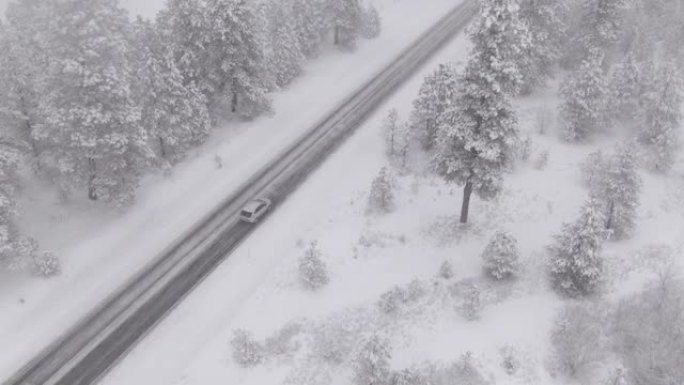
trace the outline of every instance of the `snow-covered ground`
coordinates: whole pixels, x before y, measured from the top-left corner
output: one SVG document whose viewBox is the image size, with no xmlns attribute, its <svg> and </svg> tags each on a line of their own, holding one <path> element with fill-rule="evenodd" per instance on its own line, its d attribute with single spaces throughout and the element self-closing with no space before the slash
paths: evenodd
<svg viewBox="0 0 684 385">
<path fill-rule="evenodd" d="M 49 186 L 35 181 L 25 186 L 20 204 L 21 227 L 40 241 L 42 247 L 53 251 L 62 258 L 64 272 L 59 278 L 43 281 L 28 277 L 3 274 L 0 280 L 0 373 L 5 376 L 23 364 L 43 346 L 90 310 L 105 296 L 124 282 L 213 207 L 272 156 L 310 127 L 360 85 L 379 71 L 407 46 L 458 2 L 451 0 L 382 0 L 377 3 L 384 20 L 384 33 L 376 40 L 362 42 L 354 54 L 338 52 L 331 49 L 306 66 L 306 73 L 287 89 L 274 94 L 275 115 L 247 123 L 235 124 L 215 130 L 211 141 L 191 155 L 189 160 L 172 170 L 170 175 L 153 175 L 146 178 L 138 192 L 138 202 L 132 207 L 122 211 L 115 211 L 85 202 L 61 203 Z M 217 159 L 221 159 L 222 167 L 218 167 Z"/>
<path fill-rule="evenodd" d="M 322 360 L 319 349 L 330 349 L 326 344 L 354 345 L 363 337 L 374 332 L 390 338 L 393 352 L 392 368 L 398 370 L 428 360 L 450 364 L 469 352 L 485 376 L 498 384 L 542 384 L 565 383 L 565 379 L 553 378 L 547 369 L 549 332 L 558 311 L 566 303 L 548 289 L 544 271 L 544 249 L 565 222 L 574 220 L 589 191 L 581 183 L 580 166 L 587 154 L 599 148 L 609 151 L 618 135 L 606 135 L 591 145 L 580 146 L 561 143 L 553 126 L 543 135 L 538 133 L 536 122 L 539 110 L 555 110 L 555 86 L 516 102 L 522 132 L 529 134 L 533 143 L 530 161 L 521 162 L 506 180 L 506 190 L 497 201 L 485 203 L 475 199 L 471 208 L 472 231 L 464 234 L 454 230 L 462 191 L 431 176 L 397 176 L 396 211 L 386 216 L 365 216 L 368 191 L 372 180 L 386 161 L 380 125 L 387 108 L 396 107 L 406 118 L 421 81 L 420 75 L 403 88 L 244 243 L 226 262 L 144 340 L 102 383 L 109 385 L 144 384 L 206 385 L 232 383 L 245 385 L 296 384 L 349 384 L 348 356 L 344 352 L 341 365 Z M 684 234 L 684 163 L 680 162 L 668 177 L 641 172 L 644 182 L 637 222 L 637 235 L 629 241 L 607 243 L 604 250 L 609 268 L 609 300 L 636 289 L 654 275 L 649 263 L 636 255 L 657 243 L 681 250 Z M 480 253 L 495 230 L 509 230 L 518 240 L 525 268 L 519 281 L 499 286 L 482 280 Z M 260 342 L 291 333 L 294 337 L 281 355 L 253 368 L 243 369 L 232 360 L 229 342 L 236 328 L 248 329 Z M 297 264 L 306 244 L 316 240 L 330 271 L 331 283 L 318 292 L 303 291 L 297 279 Z M 468 321 L 460 313 L 449 292 L 460 283 L 477 282 L 483 289 L 483 310 L 478 321 Z M 376 306 L 381 295 L 396 285 L 413 288 L 417 298 L 393 315 L 382 314 Z M 423 72 L 431 71 L 437 63 L 449 60 L 463 61 L 468 46 L 464 37 L 456 39 Z M 502 348 L 515 351 L 522 365 L 514 376 L 502 369 Z M 454 266 L 454 277 L 447 279 L 437 277 L 440 265 L 447 260 Z M 535 162 L 543 151 L 549 153 L 548 166 L 537 169 Z M 673 268 L 681 270 L 682 260 L 676 260 Z"/>
</svg>

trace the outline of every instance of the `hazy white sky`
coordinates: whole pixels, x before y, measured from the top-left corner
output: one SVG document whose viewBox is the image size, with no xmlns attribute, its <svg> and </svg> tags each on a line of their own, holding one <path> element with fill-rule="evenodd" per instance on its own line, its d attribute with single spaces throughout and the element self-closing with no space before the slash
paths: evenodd
<svg viewBox="0 0 684 385">
<path fill-rule="evenodd" d="M 162 8 L 166 0 L 119 0 L 120 4 L 124 7 L 128 9 L 132 16 L 139 15 L 149 18 L 153 18 L 158 11 Z M 4 19 L 5 10 L 7 5 L 11 0 L 0 0 L 0 13 Z"/>
</svg>

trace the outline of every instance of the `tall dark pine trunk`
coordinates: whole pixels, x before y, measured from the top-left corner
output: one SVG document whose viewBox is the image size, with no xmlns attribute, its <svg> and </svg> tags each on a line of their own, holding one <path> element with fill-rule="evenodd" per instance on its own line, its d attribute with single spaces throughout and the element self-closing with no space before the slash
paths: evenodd
<svg viewBox="0 0 684 385">
<path fill-rule="evenodd" d="M 338 45 L 340 42 L 340 28 L 339 26 L 335 26 L 334 33 L 334 45 Z"/>
<path fill-rule="evenodd" d="M 239 97 L 237 89 L 237 80 L 236 78 L 232 78 L 231 87 L 232 98 L 231 103 L 231 111 L 232 113 L 236 113 L 238 108 L 238 97 Z"/>
<path fill-rule="evenodd" d="M 613 221 L 614 213 L 614 203 L 612 200 L 609 204 L 608 213 L 606 220 L 606 223 L 605 228 L 608 230 L 612 230 L 614 219 Z"/>
<path fill-rule="evenodd" d="M 160 146 L 160 153 L 161 157 L 165 159 L 167 154 L 166 147 L 163 139 L 160 135 L 158 138 Z"/>
<path fill-rule="evenodd" d="M 94 186 L 94 182 L 96 178 L 96 164 L 94 159 L 90 158 L 88 160 L 90 171 L 91 174 L 89 178 L 88 189 L 88 198 L 93 201 L 96 201 L 98 198 L 95 185 Z"/>
<path fill-rule="evenodd" d="M 462 206 L 461 213 L 460 222 L 463 224 L 467 223 L 468 219 L 469 209 L 470 198 L 472 194 L 472 182 L 466 182 L 464 189 Z"/>
</svg>

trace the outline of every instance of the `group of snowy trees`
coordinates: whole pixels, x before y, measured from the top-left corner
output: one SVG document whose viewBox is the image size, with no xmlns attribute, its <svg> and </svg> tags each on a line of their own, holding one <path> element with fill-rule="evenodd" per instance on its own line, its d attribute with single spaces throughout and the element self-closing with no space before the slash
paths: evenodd
<svg viewBox="0 0 684 385">
<path fill-rule="evenodd" d="M 149 168 L 169 168 L 181 161 L 188 151 L 206 141 L 212 126 L 222 119 L 252 118 L 271 110 L 268 93 L 289 83 L 300 74 L 305 60 L 315 56 L 334 34 L 335 43 L 352 49 L 359 37 L 376 37 L 380 30 L 380 18 L 377 10 L 356 0 L 169 0 L 154 22 L 140 19 L 132 21 L 116 0 L 16 0 L 8 5 L 5 24 L 0 23 L 0 124 L 2 171 L 8 187 L 18 185 L 17 169 L 26 164 L 43 178 L 52 182 L 65 199 L 73 192 L 81 192 L 90 199 L 120 205 L 132 202 L 139 180 Z M 3 188 L 3 212 L 0 225 L 13 229 L 14 188 Z M 2 245 L 14 249 L 15 229 L 2 239 Z"/>
<path fill-rule="evenodd" d="M 575 21 L 569 23 L 567 36 L 571 46 L 561 62 L 570 70 L 561 85 L 561 116 L 565 138 L 572 142 L 589 141 L 594 133 L 618 125 L 627 129 L 635 128 L 639 144 L 643 147 L 647 164 L 653 169 L 663 172 L 668 171 L 674 162 L 675 154 L 679 139 L 678 131 L 681 125 L 682 79 L 682 56 L 679 48 L 684 32 L 683 11 L 677 0 L 663 0 L 655 3 L 638 0 L 633 1 L 615 0 L 582 0 L 575 5 L 573 12 Z"/>
</svg>

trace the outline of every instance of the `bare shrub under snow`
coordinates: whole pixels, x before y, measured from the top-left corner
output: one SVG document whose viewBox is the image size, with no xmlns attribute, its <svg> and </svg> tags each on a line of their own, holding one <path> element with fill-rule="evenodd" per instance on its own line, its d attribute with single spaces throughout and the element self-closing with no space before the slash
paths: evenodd
<svg viewBox="0 0 684 385">
<path fill-rule="evenodd" d="M 465 353 L 459 360 L 447 365 L 428 362 L 413 366 L 394 373 L 391 382 L 392 385 L 451 385 L 456 384 L 479 385 L 486 385 L 491 383 L 482 375 L 480 368 L 470 353 Z"/>
<path fill-rule="evenodd" d="M 397 285 L 383 294 L 379 300 L 378 305 L 381 311 L 386 314 L 392 314 L 397 312 L 407 305 L 415 302 L 425 295 L 426 291 L 424 287 L 420 281 L 415 280 L 403 287 Z"/>
<path fill-rule="evenodd" d="M 265 359 L 263 346 L 257 342 L 249 332 L 243 329 L 238 329 L 234 331 L 233 336 L 230 342 L 232 350 L 232 357 L 236 363 L 243 367 L 252 367 L 261 364 Z"/>
<path fill-rule="evenodd" d="M 557 319 L 551 335 L 552 353 L 550 364 L 552 370 L 572 378 L 581 379 L 588 378 L 605 357 L 606 353 L 605 344 L 605 331 L 602 326 L 605 322 L 605 312 L 601 307 L 590 304 L 569 304 L 560 314 Z"/>
<path fill-rule="evenodd" d="M 550 156 L 548 151 L 544 150 L 544 151 L 539 152 L 533 163 L 533 167 L 538 170 L 543 170 L 547 167 L 549 160 Z"/>
</svg>

